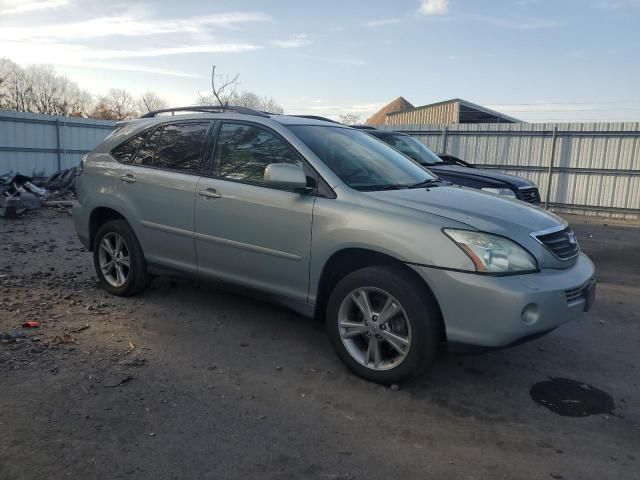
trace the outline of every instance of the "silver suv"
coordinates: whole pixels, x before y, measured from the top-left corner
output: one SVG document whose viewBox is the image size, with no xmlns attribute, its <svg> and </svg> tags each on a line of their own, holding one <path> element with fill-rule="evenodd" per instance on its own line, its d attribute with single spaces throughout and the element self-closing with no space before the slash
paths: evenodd
<svg viewBox="0 0 640 480">
<path fill-rule="evenodd" d="M 329 336 L 340 359 L 358 375 L 377 382 L 390 383 L 415 377 L 431 363 L 443 342 L 489 347 L 505 346 L 540 336 L 588 310 L 595 296 L 594 265 L 581 251 L 571 228 L 559 217 L 520 201 L 448 184 L 396 150 L 364 132 L 317 118 L 267 114 L 239 107 L 188 107 L 154 112 L 142 118 L 118 124 L 116 131 L 83 160 L 77 183 L 78 204 L 73 211 L 79 239 L 93 252 L 96 273 L 107 292 L 124 297 L 143 291 L 151 275 L 178 273 L 225 281 L 266 292 L 310 314 L 325 319 Z"/>
</svg>

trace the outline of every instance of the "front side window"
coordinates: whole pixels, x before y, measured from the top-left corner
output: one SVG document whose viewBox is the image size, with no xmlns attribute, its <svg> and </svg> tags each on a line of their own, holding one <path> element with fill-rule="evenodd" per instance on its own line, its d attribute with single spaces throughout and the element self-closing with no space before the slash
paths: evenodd
<svg viewBox="0 0 640 480">
<path fill-rule="evenodd" d="M 262 184 L 265 169 L 269 164 L 278 163 L 285 163 L 303 165 L 300 157 L 293 149 L 274 134 L 267 130 L 256 126 L 240 124 L 223 124 L 216 140 L 214 158 L 214 169 L 217 176 L 227 179 L 260 185 Z"/>
<path fill-rule="evenodd" d="M 389 135 L 380 138 L 384 141 L 412 159 L 423 165 L 431 165 L 442 164 L 443 160 L 430 150 L 418 140 L 407 135 Z"/>
<path fill-rule="evenodd" d="M 201 153 L 209 123 L 199 123 L 171 124 L 164 126 L 162 131 L 153 161 L 153 166 L 158 168 L 172 170 L 192 174 L 196 174 L 200 173 L 200 167 Z"/>
<path fill-rule="evenodd" d="M 132 162 L 134 156 L 139 148 L 149 135 L 150 131 L 146 131 L 128 140 L 116 147 L 111 152 L 112 156 L 116 158 L 120 163 L 129 164 Z"/>
<path fill-rule="evenodd" d="M 313 151 L 344 183 L 357 190 L 378 190 L 408 188 L 416 187 L 437 179 L 427 171 L 388 145 L 362 131 L 347 128 L 309 125 L 289 126 L 291 131 Z"/>
</svg>

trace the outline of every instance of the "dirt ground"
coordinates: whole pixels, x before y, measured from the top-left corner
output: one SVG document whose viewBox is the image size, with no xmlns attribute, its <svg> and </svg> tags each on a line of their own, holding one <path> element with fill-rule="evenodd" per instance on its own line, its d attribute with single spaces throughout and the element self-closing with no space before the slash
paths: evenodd
<svg viewBox="0 0 640 480">
<path fill-rule="evenodd" d="M 0 332 L 18 332 L 23 338 L 7 336 L 0 345 L 0 479 L 352 479 L 441 478 L 454 479 L 639 479 L 640 471 L 640 227 L 569 217 L 583 246 L 598 267 L 598 299 L 591 313 L 530 344 L 478 355 L 444 353 L 429 372 L 415 382 L 392 389 L 362 381 L 348 372 L 336 358 L 321 325 L 281 307 L 243 296 L 217 285 L 159 278 L 145 294 L 128 300 L 110 296 L 98 288 L 90 255 L 76 239 L 71 217 L 65 211 L 43 210 L 13 221 L 0 219 Z M 533 401 L 529 389 L 553 376 L 586 383 L 606 392 L 615 404 L 611 411 L 584 417 L 561 416 Z M 26 330 L 20 326 L 29 319 L 43 323 L 40 329 Z"/>
</svg>

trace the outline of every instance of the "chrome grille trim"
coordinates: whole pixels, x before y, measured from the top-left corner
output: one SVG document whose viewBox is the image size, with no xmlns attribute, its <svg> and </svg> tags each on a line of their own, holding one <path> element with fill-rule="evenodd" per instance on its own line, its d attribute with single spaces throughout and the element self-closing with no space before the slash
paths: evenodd
<svg viewBox="0 0 640 480">
<path fill-rule="evenodd" d="M 575 236 L 568 224 L 564 224 L 558 226 L 530 233 L 531 236 L 542 245 L 557 258 L 564 261 L 576 258 L 580 252 L 580 247 L 578 243 L 572 244 L 569 239 L 571 235 Z"/>
<path fill-rule="evenodd" d="M 571 289 L 565 291 L 566 298 L 568 305 L 583 298 L 584 291 L 591 285 L 592 280 L 590 280 L 578 287 Z"/>
</svg>

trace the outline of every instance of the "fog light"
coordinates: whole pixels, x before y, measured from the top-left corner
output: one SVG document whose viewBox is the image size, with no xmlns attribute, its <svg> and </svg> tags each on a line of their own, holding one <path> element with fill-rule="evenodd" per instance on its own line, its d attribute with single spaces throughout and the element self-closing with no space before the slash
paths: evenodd
<svg viewBox="0 0 640 480">
<path fill-rule="evenodd" d="M 539 319 L 539 308 L 537 304 L 531 303 L 526 305 L 522 311 L 521 317 L 523 322 L 528 325 L 532 325 L 536 323 Z"/>
</svg>

